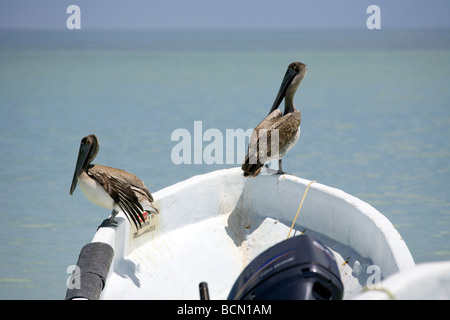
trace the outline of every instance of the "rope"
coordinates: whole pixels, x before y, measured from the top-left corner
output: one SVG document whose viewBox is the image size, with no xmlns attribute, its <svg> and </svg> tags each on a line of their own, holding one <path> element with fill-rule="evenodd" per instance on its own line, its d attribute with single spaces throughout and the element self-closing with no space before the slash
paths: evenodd
<svg viewBox="0 0 450 320">
<path fill-rule="evenodd" d="M 368 291 L 381 291 L 385 293 L 386 293 L 390 300 L 397 300 L 396 296 L 388 289 L 384 287 L 382 287 L 368 288 L 366 285 L 362 290 L 363 292 Z"/>
<path fill-rule="evenodd" d="M 295 222 L 299 214 L 299 213 L 304 201 L 309 188 L 312 183 L 316 182 L 314 179 L 312 182 L 311 180 L 307 186 L 302 199 L 300 204 L 296 215 L 294 219 L 288 234 L 287 238 L 289 238 L 291 232 L 295 224 Z"/>
</svg>

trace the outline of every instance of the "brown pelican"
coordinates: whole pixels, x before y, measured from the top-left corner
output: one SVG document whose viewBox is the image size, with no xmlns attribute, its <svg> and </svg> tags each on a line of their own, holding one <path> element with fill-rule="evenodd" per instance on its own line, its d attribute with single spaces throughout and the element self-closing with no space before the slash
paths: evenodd
<svg viewBox="0 0 450 320">
<path fill-rule="evenodd" d="M 294 107 L 293 100 L 296 90 L 306 74 L 306 65 L 300 62 L 294 62 L 289 65 L 282 82 L 278 94 L 268 115 L 254 130 L 249 143 L 247 154 L 241 168 L 244 172 L 244 176 L 256 177 L 266 163 L 278 159 L 279 167 L 278 174 L 282 174 L 282 157 L 297 143 L 300 133 L 301 112 Z M 284 98 L 285 102 L 284 114 L 278 108 Z M 276 142 L 276 138 L 278 138 L 278 150 L 272 150 L 272 147 L 277 147 Z M 274 146 L 272 146 L 272 138 L 274 138 Z"/>
<path fill-rule="evenodd" d="M 71 187 L 70 194 L 72 195 L 76 187 L 78 182 L 82 191 L 89 200 L 95 204 L 113 211 L 108 219 L 105 219 L 99 227 L 114 226 L 118 224 L 113 220 L 120 210 L 124 212 L 130 222 L 132 221 L 138 230 L 145 219 L 143 213 L 152 211 L 158 214 L 158 210 L 151 204 L 154 200 L 152 196 L 141 180 L 133 174 L 123 170 L 100 165 L 91 164 L 99 150 L 99 143 L 98 138 L 94 135 L 90 135 L 82 138 Z M 148 208 L 144 211 L 144 207 Z"/>
</svg>

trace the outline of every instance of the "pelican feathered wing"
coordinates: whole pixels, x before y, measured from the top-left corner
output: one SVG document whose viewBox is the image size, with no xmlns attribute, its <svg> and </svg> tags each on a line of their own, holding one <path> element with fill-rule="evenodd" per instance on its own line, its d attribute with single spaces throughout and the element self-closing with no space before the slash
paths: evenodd
<svg viewBox="0 0 450 320">
<path fill-rule="evenodd" d="M 243 164 L 241 168 L 244 172 L 244 176 L 249 176 L 254 177 L 258 175 L 262 169 L 265 163 L 280 158 L 292 147 L 291 142 L 296 141 L 295 137 L 297 136 L 301 120 L 301 114 L 298 110 L 283 116 L 280 109 L 276 109 L 259 124 L 254 130 L 248 146 L 248 151 Z M 279 141 L 278 150 L 272 150 L 272 135 L 276 130 L 278 130 L 278 139 Z M 264 160 L 261 159 L 260 149 L 263 145 L 267 150 L 266 154 L 263 153 Z"/>
<path fill-rule="evenodd" d="M 151 203 L 155 200 L 141 180 L 134 175 L 123 170 L 99 165 L 90 165 L 87 171 L 88 176 L 97 181 L 104 189 L 125 214 L 130 222 L 132 221 L 137 228 L 141 227 L 141 222 L 146 221 L 142 213 L 145 210 L 139 202 L 148 202 L 157 213 L 158 211 Z"/>
</svg>

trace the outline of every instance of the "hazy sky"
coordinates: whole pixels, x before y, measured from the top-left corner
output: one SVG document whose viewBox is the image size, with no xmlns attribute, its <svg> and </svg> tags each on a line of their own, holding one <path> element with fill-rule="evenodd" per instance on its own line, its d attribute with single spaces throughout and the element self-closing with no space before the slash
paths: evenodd
<svg viewBox="0 0 450 320">
<path fill-rule="evenodd" d="M 174 0 L 22 0 L 0 0 L 0 29 L 10 28 L 33 29 L 66 29 L 66 21 L 69 16 L 66 12 L 68 5 L 77 4 L 81 10 L 81 26 L 83 30 L 110 28 L 120 29 L 131 28 L 269 28 L 330 28 L 349 27 L 364 28 L 369 14 L 365 13 L 368 6 L 374 4 L 381 8 L 381 28 L 407 28 L 450 27 L 450 0 L 304 0 Z"/>
</svg>

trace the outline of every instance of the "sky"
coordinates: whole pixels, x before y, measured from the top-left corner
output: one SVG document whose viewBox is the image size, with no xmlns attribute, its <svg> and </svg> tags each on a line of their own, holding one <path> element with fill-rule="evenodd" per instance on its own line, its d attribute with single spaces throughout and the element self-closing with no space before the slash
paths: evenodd
<svg viewBox="0 0 450 320">
<path fill-rule="evenodd" d="M 371 15 L 365 12 L 369 6 L 374 4 L 380 6 L 381 16 L 381 28 L 423 28 L 450 27 L 450 0 L 444 0 L 247 0 L 97 0 L 0 0 L 0 29 L 66 29 L 66 21 L 70 15 L 66 11 L 69 5 L 79 5 L 81 12 L 81 29 L 219 29 L 323 28 L 365 28 L 367 18 Z"/>
</svg>

